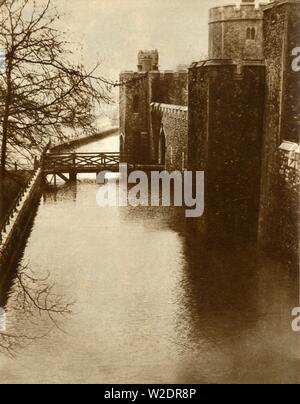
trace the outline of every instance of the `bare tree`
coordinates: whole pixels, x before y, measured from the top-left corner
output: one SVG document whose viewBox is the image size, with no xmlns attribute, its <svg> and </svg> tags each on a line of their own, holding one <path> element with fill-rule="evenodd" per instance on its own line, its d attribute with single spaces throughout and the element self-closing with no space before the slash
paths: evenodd
<svg viewBox="0 0 300 404">
<path fill-rule="evenodd" d="M 30 153 L 34 149 L 40 150 L 52 136 L 64 141 L 72 130 L 81 129 L 91 135 L 95 130 L 94 119 L 94 109 L 96 104 L 110 101 L 109 94 L 113 83 L 98 75 L 99 62 L 91 70 L 87 70 L 82 64 L 71 64 L 72 55 L 69 44 L 65 41 L 64 34 L 56 28 L 59 17 L 57 12 L 51 5 L 51 0 L 35 2 L 34 0 L 2 0 L 0 7 L 0 49 L 4 50 L 6 55 L 5 68 L 0 71 L 0 116 L 2 133 L 1 146 L 0 175 L 5 175 L 7 163 L 8 147 L 10 150 L 19 149 Z"/>
<path fill-rule="evenodd" d="M 13 286 L 9 293 L 9 301 L 8 303 L 10 315 L 17 319 L 16 328 L 13 333 L 8 331 L 0 330 L 0 353 L 7 353 L 13 355 L 21 349 L 27 346 L 38 339 L 46 337 L 54 329 L 62 330 L 62 324 L 72 313 L 72 309 L 73 303 L 67 302 L 64 297 L 56 293 L 54 284 L 48 275 L 44 277 L 38 277 L 27 267 L 21 267 L 16 275 Z M 42 333 L 38 332 L 42 328 Z"/>
</svg>

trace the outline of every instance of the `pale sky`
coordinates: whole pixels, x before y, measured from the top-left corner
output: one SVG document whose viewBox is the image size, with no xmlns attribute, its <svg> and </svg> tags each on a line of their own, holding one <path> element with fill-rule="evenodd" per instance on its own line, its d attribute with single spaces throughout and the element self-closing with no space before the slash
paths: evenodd
<svg viewBox="0 0 300 404">
<path fill-rule="evenodd" d="M 64 29 L 69 29 L 69 40 L 81 42 L 83 49 L 83 62 L 91 64 L 100 59 L 103 63 L 102 68 L 103 74 L 114 80 L 118 79 L 119 72 L 123 70 L 135 70 L 137 63 L 137 54 L 140 49 L 158 49 L 160 53 L 160 65 L 162 70 L 175 68 L 180 63 L 189 64 L 193 61 L 199 60 L 207 53 L 208 37 L 208 8 L 236 2 L 231 0 L 70 0 L 55 0 L 59 11 L 64 14 L 61 20 Z"/>
</svg>

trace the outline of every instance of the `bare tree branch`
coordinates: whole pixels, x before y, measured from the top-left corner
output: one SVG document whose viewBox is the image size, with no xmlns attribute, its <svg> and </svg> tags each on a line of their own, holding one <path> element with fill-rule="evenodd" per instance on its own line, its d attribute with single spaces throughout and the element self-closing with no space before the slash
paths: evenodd
<svg viewBox="0 0 300 404">
<path fill-rule="evenodd" d="M 5 71 L 0 72 L 0 115 L 1 127 L 0 131 L 1 141 L 1 174 L 5 174 L 10 145 L 20 145 L 30 153 L 33 145 L 41 150 L 51 137 L 60 140 L 65 140 L 66 136 L 72 131 L 80 129 L 89 135 L 96 131 L 94 109 L 97 104 L 110 101 L 111 84 L 96 74 L 100 67 L 98 63 L 89 71 L 79 64 L 75 65 L 70 62 L 70 51 L 62 33 L 55 28 L 56 22 L 59 17 L 56 10 L 51 7 L 51 1 L 40 1 L 38 5 L 34 0 L 3 0 L 0 6 L 0 49 L 5 50 L 6 58 Z"/>
<path fill-rule="evenodd" d="M 14 284 L 11 290 L 8 305 L 10 316 L 14 315 L 18 320 L 19 329 L 17 329 L 12 333 L 9 331 L 0 331 L 0 353 L 15 355 L 19 350 L 24 348 L 38 339 L 48 336 L 54 329 L 58 329 L 63 332 L 62 324 L 71 316 L 72 312 L 73 303 L 68 302 L 61 296 L 55 292 L 55 285 L 51 280 L 49 274 L 43 277 L 38 277 L 30 271 L 28 267 L 22 267 L 16 275 Z M 36 330 L 42 329 L 46 330 L 41 333 Z M 24 329 L 29 329 L 29 332 L 24 332 Z"/>
</svg>

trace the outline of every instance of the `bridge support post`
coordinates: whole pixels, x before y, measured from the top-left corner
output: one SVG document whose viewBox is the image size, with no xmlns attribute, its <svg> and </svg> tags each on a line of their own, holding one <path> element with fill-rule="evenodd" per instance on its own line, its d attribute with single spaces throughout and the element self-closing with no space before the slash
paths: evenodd
<svg viewBox="0 0 300 404">
<path fill-rule="evenodd" d="M 69 176 L 70 182 L 76 182 L 77 180 L 77 175 L 76 171 L 73 171 L 69 173 Z"/>
</svg>

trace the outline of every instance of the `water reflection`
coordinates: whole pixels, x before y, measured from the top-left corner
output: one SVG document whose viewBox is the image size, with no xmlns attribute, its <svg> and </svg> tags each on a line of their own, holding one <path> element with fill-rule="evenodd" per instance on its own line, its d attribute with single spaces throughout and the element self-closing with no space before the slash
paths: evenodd
<svg viewBox="0 0 300 404">
<path fill-rule="evenodd" d="M 63 296 L 57 294 L 55 284 L 48 273 L 41 277 L 34 273 L 27 267 L 19 265 L 18 270 L 1 291 L 0 296 L 0 304 L 2 308 L 2 318 L 6 318 L 0 331 L 0 352 L 14 355 L 36 340 L 47 336 L 54 329 L 61 329 L 62 325 L 72 313 L 72 308 L 73 304 L 66 301 Z"/>
<path fill-rule="evenodd" d="M 298 282 L 297 271 L 265 256 L 252 245 L 212 248 L 207 246 L 195 232 L 181 208 L 99 208 L 96 203 L 96 194 L 98 187 L 93 176 L 89 178 L 80 178 L 76 185 L 67 185 L 54 194 L 46 192 L 41 203 L 22 263 L 27 263 L 40 276 L 46 269 L 56 281 L 56 295 L 64 296 L 64 301 L 76 300 L 76 314 L 66 322 L 62 321 L 66 334 L 54 330 L 48 338 L 35 341 L 25 357 L 18 357 L 13 361 L 0 359 L 0 380 L 5 382 L 124 383 L 158 383 L 299 382 L 299 351 L 295 334 L 291 332 L 291 308 L 298 305 Z M 20 327 L 26 331 L 38 330 L 44 336 L 48 329 L 41 324 L 37 327 L 20 322 Z M 13 294 L 8 294 L 8 317 L 10 307 L 14 306 Z M 95 144 L 89 151 L 101 151 L 102 144 Z M 17 320 L 12 322 L 12 330 L 18 330 L 19 324 Z"/>
<path fill-rule="evenodd" d="M 72 183 L 71 185 L 67 183 L 62 185 L 57 188 L 54 188 L 51 192 L 47 191 L 49 192 L 44 191 L 42 197 L 43 203 L 54 204 L 59 203 L 60 200 L 65 200 L 67 199 L 71 201 L 76 202 L 77 196 L 77 183 Z"/>
<path fill-rule="evenodd" d="M 299 383 L 300 365 L 299 337 L 291 329 L 291 309 L 299 300 L 297 271 L 268 258 L 253 246 L 236 247 L 229 250 L 196 248 L 194 239 L 186 238 L 184 251 L 187 261 L 181 282 L 182 291 L 180 312 L 177 325 L 177 337 L 179 341 L 189 341 L 188 347 L 192 355 L 198 356 L 197 366 L 198 370 L 212 366 L 216 369 L 213 382 L 221 383 L 234 381 L 245 383 Z M 195 370 L 188 371 L 189 377 L 194 379 Z"/>
<path fill-rule="evenodd" d="M 180 254 L 182 270 L 175 286 L 177 307 L 175 331 L 170 338 L 170 342 L 176 346 L 181 361 L 174 381 L 190 383 L 233 383 L 300 383 L 300 351 L 299 336 L 291 331 L 291 310 L 299 303 L 299 275 L 298 266 L 271 258 L 258 249 L 256 245 L 232 243 L 231 248 L 213 247 L 204 243 L 202 239 L 195 232 L 193 223 L 185 218 L 181 209 L 171 208 L 167 213 L 162 209 L 149 208 L 146 215 L 142 208 L 122 210 L 121 218 L 125 221 L 142 222 L 145 227 L 154 229 L 159 221 L 160 229 L 171 230 L 178 235 L 182 247 Z"/>
</svg>

